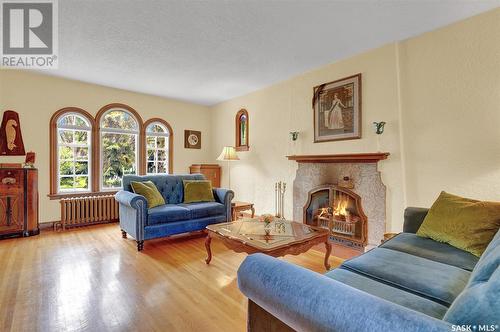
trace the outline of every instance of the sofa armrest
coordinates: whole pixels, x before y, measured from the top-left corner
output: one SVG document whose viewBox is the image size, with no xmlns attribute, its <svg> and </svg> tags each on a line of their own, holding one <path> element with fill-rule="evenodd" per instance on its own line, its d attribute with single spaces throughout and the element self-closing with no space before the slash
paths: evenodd
<svg viewBox="0 0 500 332">
<path fill-rule="evenodd" d="M 121 229 L 125 231 L 132 236 L 138 241 L 144 241 L 144 228 L 147 223 L 147 212 L 148 206 L 147 201 L 144 196 L 122 190 L 115 194 L 115 199 L 119 204 L 119 211 L 120 225 Z"/>
<path fill-rule="evenodd" d="M 413 207 L 409 207 L 405 209 L 404 215 L 404 219 L 403 232 L 410 233 L 416 233 L 420 227 L 423 221 L 429 210 L 430 209 L 424 208 Z"/>
<path fill-rule="evenodd" d="M 292 328 L 301 331 L 447 331 L 451 331 L 451 325 L 445 322 L 371 295 L 320 274 L 262 254 L 255 254 L 247 257 L 238 270 L 238 285 L 240 289 L 249 299 Z"/>
<path fill-rule="evenodd" d="M 147 201 L 144 196 L 127 191 L 121 190 L 115 194 L 115 200 L 120 204 L 122 204 L 132 208 L 137 209 L 141 208 L 144 206 L 147 210 Z M 141 200 L 143 205 L 140 204 Z"/>
<path fill-rule="evenodd" d="M 228 189 L 218 188 L 214 188 L 213 191 L 216 201 L 225 205 L 226 213 L 226 218 L 227 222 L 233 221 L 232 220 L 231 202 L 234 197 L 234 193 L 232 190 Z"/>
</svg>

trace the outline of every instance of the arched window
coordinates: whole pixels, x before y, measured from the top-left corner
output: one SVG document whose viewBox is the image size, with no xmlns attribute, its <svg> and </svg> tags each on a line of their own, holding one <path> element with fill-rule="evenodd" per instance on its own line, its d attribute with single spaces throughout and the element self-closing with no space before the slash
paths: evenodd
<svg viewBox="0 0 500 332">
<path fill-rule="evenodd" d="M 236 137 L 235 148 L 238 151 L 249 151 L 249 122 L 248 113 L 246 109 L 242 109 L 237 112 L 235 122 Z"/>
<path fill-rule="evenodd" d="M 128 174 L 149 174 L 172 173 L 173 159 L 173 131 L 168 122 L 159 118 L 150 119 L 144 124 L 139 114 L 132 108 L 124 104 L 114 103 L 105 106 L 99 110 L 95 118 L 84 110 L 76 107 L 68 107 L 57 111 L 50 120 L 50 195 L 51 199 L 56 199 L 66 196 L 79 196 L 86 195 L 90 192 L 117 190 L 122 187 L 122 176 Z"/>
<path fill-rule="evenodd" d="M 58 111 L 51 119 L 51 130 L 50 134 L 51 138 L 51 194 L 85 192 L 92 191 L 91 177 L 92 171 L 92 139 L 93 121 L 91 116 L 83 110 L 69 107 Z"/>
<path fill-rule="evenodd" d="M 139 155 L 139 140 L 142 124 L 136 112 L 132 109 L 125 105 L 117 104 L 111 104 L 101 109 L 96 117 L 99 122 L 100 170 L 100 188 L 104 190 L 110 190 L 117 189 L 122 187 L 122 176 L 128 174 L 139 174 L 138 166 Z"/>
<path fill-rule="evenodd" d="M 146 148 L 146 174 L 159 174 L 172 173 L 172 152 L 173 144 L 172 130 L 169 124 L 165 121 L 161 119 L 151 119 L 145 122 Z"/>
</svg>

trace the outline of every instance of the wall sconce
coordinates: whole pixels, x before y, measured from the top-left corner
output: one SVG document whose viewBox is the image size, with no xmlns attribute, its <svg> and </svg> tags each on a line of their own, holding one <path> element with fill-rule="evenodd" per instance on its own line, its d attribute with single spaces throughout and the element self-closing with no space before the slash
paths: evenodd
<svg viewBox="0 0 500 332">
<path fill-rule="evenodd" d="M 384 131 L 384 129 L 386 122 L 382 121 L 380 122 L 373 122 L 373 125 L 377 140 L 377 148 L 380 153 L 381 151 L 381 147 L 380 138 Z"/>
<path fill-rule="evenodd" d="M 290 132 L 291 139 L 292 141 L 296 141 L 298 139 L 299 133 L 298 131 L 294 131 Z"/>
<path fill-rule="evenodd" d="M 376 134 L 379 135 L 383 134 L 384 130 L 384 125 L 385 127 L 386 122 L 382 121 L 380 122 L 373 122 L 374 129 Z"/>
</svg>

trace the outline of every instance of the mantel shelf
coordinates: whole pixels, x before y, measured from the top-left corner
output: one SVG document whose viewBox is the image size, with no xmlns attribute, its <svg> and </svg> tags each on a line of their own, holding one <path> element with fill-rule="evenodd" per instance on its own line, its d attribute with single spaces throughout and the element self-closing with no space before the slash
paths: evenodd
<svg viewBox="0 0 500 332">
<path fill-rule="evenodd" d="M 297 155 L 287 156 L 288 160 L 293 160 L 299 163 L 375 163 L 381 160 L 386 160 L 391 153 L 385 152 L 380 152 L 376 153 L 368 153 L 346 154 L 315 155 Z"/>
</svg>

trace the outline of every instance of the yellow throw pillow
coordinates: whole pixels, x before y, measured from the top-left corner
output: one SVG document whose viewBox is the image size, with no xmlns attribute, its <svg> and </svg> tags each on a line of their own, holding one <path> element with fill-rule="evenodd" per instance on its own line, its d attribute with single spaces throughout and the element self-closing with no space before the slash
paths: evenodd
<svg viewBox="0 0 500 332">
<path fill-rule="evenodd" d="M 421 226 L 417 232 L 417 236 L 430 238 L 436 241 L 447 243 L 455 247 L 471 253 L 479 257 L 484 251 L 493 238 L 500 226 L 500 202 L 495 202 L 481 201 L 465 198 L 447 193 L 443 191 L 430 209 Z"/>
<path fill-rule="evenodd" d="M 212 188 L 211 181 L 207 180 L 183 180 L 184 190 L 184 203 L 205 202 L 211 202 L 215 201 Z"/>
<path fill-rule="evenodd" d="M 148 208 L 152 208 L 158 206 L 166 204 L 164 198 L 158 190 L 156 186 L 152 181 L 148 181 L 142 182 L 131 181 L 130 183 L 134 193 L 141 195 L 145 197 L 148 203 Z"/>
</svg>

